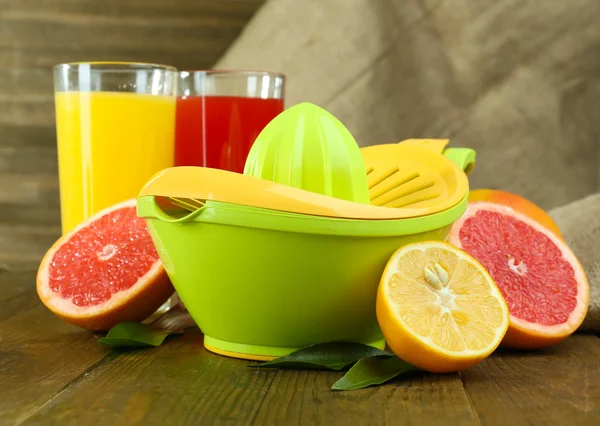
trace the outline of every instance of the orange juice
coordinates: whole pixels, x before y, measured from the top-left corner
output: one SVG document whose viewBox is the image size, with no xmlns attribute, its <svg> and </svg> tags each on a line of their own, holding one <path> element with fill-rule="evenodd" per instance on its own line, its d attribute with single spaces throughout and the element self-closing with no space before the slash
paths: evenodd
<svg viewBox="0 0 600 426">
<path fill-rule="evenodd" d="M 70 231 L 79 223 L 99 210 L 129 198 L 134 198 L 153 174 L 174 164 L 174 138 L 175 96 L 157 96 L 135 93 L 105 92 L 82 92 L 66 91 L 55 94 L 62 229 L 63 233 Z"/>
</svg>

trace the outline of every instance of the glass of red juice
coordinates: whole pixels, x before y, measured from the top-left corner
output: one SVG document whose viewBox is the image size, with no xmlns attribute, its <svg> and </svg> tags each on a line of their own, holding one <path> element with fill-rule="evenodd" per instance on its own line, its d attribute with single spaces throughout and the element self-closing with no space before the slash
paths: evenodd
<svg viewBox="0 0 600 426">
<path fill-rule="evenodd" d="M 179 73 L 175 137 L 175 166 L 200 166 L 227 170 L 242 173 L 250 149 L 255 139 L 267 124 L 284 109 L 284 95 L 285 77 L 281 74 L 256 71 L 232 71 L 211 70 L 207 71 L 183 71 Z"/>
</svg>

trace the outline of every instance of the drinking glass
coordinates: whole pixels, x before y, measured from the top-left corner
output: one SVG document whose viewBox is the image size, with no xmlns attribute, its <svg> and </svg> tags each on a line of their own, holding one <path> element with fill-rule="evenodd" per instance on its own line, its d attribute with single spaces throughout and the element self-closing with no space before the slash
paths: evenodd
<svg viewBox="0 0 600 426">
<path fill-rule="evenodd" d="M 284 95 L 285 77 L 281 74 L 257 71 L 235 71 L 212 70 L 208 71 L 183 71 L 179 73 L 175 141 L 175 166 L 200 166 L 227 170 L 242 173 L 246 159 L 253 142 L 266 125 L 284 109 Z"/>
<path fill-rule="evenodd" d="M 142 187 L 152 175 L 160 170 L 174 165 L 174 134 L 177 78 L 177 70 L 170 66 L 140 63 L 103 62 L 61 64 L 54 67 L 55 101 L 62 232 L 66 233 L 98 211 L 116 203 L 137 196 Z"/>
</svg>

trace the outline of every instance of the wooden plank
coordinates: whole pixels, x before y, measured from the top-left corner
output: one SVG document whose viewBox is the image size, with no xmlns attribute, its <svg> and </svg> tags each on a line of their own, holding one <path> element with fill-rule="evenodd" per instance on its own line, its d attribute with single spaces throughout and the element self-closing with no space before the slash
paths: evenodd
<svg viewBox="0 0 600 426">
<path fill-rule="evenodd" d="M 180 0 L 169 2 L 158 0 L 130 0 L 126 2 L 119 0 L 59 0 L 49 3 L 43 0 L 21 0 L 17 2 L 4 0 L 0 4 L 0 14 L 2 18 L 2 30 L 0 37 L 0 122 L 9 125 L 53 125 L 52 65 L 63 62 L 94 60 L 139 61 L 171 64 L 183 69 L 211 67 L 228 47 L 264 0 L 215 1 L 211 0 Z"/>
<path fill-rule="evenodd" d="M 353 392 L 333 392 L 328 389 L 341 373 L 294 371 L 259 371 L 247 367 L 250 362 L 226 358 L 205 352 L 199 332 L 172 338 L 161 348 L 129 352 L 111 358 L 79 379 L 77 375 L 86 372 L 99 362 L 104 351 L 87 332 L 81 332 L 55 319 L 43 307 L 39 306 L 23 313 L 13 308 L 14 317 L 0 323 L 0 335 L 6 336 L 0 343 L 0 350 L 11 374 L 0 378 L 0 382 L 8 384 L 15 394 L 0 397 L 0 416 L 7 421 L 22 421 L 26 424 L 79 424 L 130 424 L 151 422 L 161 424 L 354 424 L 347 421 L 378 424 L 390 419 L 401 424 L 425 422 L 434 425 L 444 420 L 457 424 L 476 424 L 457 375 L 400 380 L 392 385 Z M 36 298 L 31 288 L 26 292 L 20 291 L 21 299 L 30 306 Z M 19 288 L 26 287 L 33 274 L 19 274 Z M 4 310 L 8 302 L 0 298 L 0 309 Z M 0 290 L 9 286 L 9 280 L 4 280 Z M 67 369 L 72 373 L 64 383 Z M 41 330 L 40 326 L 48 324 L 49 329 Z M 45 384 L 40 389 L 33 381 Z M 24 370 L 31 364 L 34 371 Z M 81 358 L 80 364 L 72 357 Z M 16 275 L 4 273 L 4 277 Z"/>
<path fill-rule="evenodd" d="M 92 334 L 75 328 L 57 319 L 38 303 L 33 286 L 34 272 L 22 273 L 0 272 L 0 416 L 5 424 L 76 425 L 183 424 L 398 424 L 465 424 L 504 425 L 509 418 L 512 425 L 528 424 L 561 425 L 593 424 L 600 414 L 600 340 L 592 335 L 576 335 L 552 349 L 530 353 L 501 351 L 482 363 L 462 373 L 465 388 L 457 374 L 427 375 L 397 380 L 388 385 L 351 392 L 333 392 L 328 389 L 342 373 L 298 371 L 259 371 L 246 367 L 251 363 L 210 354 L 202 346 L 202 337 L 198 330 L 171 338 L 160 348 L 134 351 L 109 351 L 98 344 Z"/>
<path fill-rule="evenodd" d="M 35 228 L 39 228 L 45 229 L 49 227 L 55 229 L 52 231 L 54 235 L 55 231 L 60 225 L 60 210 L 59 206 L 50 206 L 36 205 L 26 206 L 15 204 L 4 204 L 0 203 L 0 234 L 6 232 L 11 233 L 13 224 L 17 224 L 21 226 L 29 226 L 35 229 L 31 232 L 36 234 Z M 0 237 L 1 240 L 7 237 Z M 0 251 L 3 250 L 0 244 Z M 3 254 L 0 252 L 0 258 Z M 58 192 L 56 196 L 58 199 Z"/>
<path fill-rule="evenodd" d="M 33 225 L 36 235 L 39 227 L 59 226 L 57 163 L 54 115 L 52 65 L 63 62 L 95 60 L 134 61 L 172 64 L 182 69 L 211 67 L 235 38 L 264 0 L 237 0 L 216 2 L 212 0 L 178 0 L 171 2 L 156 0 L 132 0 L 125 2 L 118 0 L 57 0 L 51 4 L 44 0 L 0 1 L 0 137 L 0 223 L 11 227 L 15 224 Z M 14 249 L 0 256 L 0 263 L 28 261 L 39 258 L 40 248 L 29 251 L 29 239 L 16 245 L 25 250 Z M 23 233 L 0 229 L 0 249 L 20 238 Z M 39 245 L 45 248 L 48 239 L 44 238 Z"/>
<path fill-rule="evenodd" d="M 172 424 L 181 425 L 250 424 L 256 415 L 273 379 L 277 373 L 272 371 L 258 373 L 255 369 L 247 368 L 249 362 L 227 358 L 209 353 L 203 348 L 201 333 L 192 331 L 180 336 L 171 337 L 163 346 L 147 350 L 125 352 L 97 368 L 50 401 L 27 420 L 26 425 L 95 425 Z"/>
<path fill-rule="evenodd" d="M 48 311 L 39 301 L 35 292 L 35 272 L 21 273 L 1 272 L 0 277 L 0 344 L 0 417 L 2 425 L 18 423 L 76 379 L 102 361 L 110 352 L 97 343 L 92 333 L 78 329 L 60 320 Z"/>
<path fill-rule="evenodd" d="M 41 125 L 37 123 L 30 123 L 28 125 L 0 124 L 0 147 L 12 147 L 28 149 L 31 148 L 39 148 L 43 149 L 50 148 L 56 148 L 56 133 L 54 123 L 50 125 Z"/>
<path fill-rule="evenodd" d="M 101 3 L 84 0 L 60 0 L 60 8 L 78 14 L 94 13 L 103 16 L 112 16 L 117 17 L 121 15 L 130 16 L 183 17 L 190 14 L 198 16 L 204 12 L 211 17 L 213 13 L 219 12 L 223 14 L 234 15 L 250 10 L 261 2 L 256 0 L 227 0 L 215 2 L 211 0 L 178 0 L 171 4 L 167 4 L 156 1 L 131 1 L 124 4 L 118 0 L 105 0 Z M 16 2 L 9 0 L 0 0 L 0 5 L 6 4 L 14 12 L 35 9 L 44 12 L 56 12 L 57 7 L 54 7 L 45 0 L 20 0 Z"/>
<path fill-rule="evenodd" d="M 47 178 L 56 181 L 58 174 L 57 154 L 55 146 L 41 147 L 37 146 L 29 147 L 25 146 L 19 147 L 14 146 L 0 145 L 0 175 L 12 174 L 16 175 L 31 174 L 40 174 Z"/>
<path fill-rule="evenodd" d="M 39 305 L 39 301 L 36 297 L 32 297 L 32 289 L 33 285 L 32 280 L 34 273 L 30 271 L 13 272 L 9 272 L 5 270 L 0 270 L 0 323 L 11 316 L 18 313 L 35 307 Z"/>
<path fill-rule="evenodd" d="M 61 234 L 60 228 L 56 226 L 52 227 L 17 225 L 7 225 L 0 223 L 0 264 L 28 264 L 33 266 L 38 264 L 45 253 Z"/>
<path fill-rule="evenodd" d="M 387 385 L 354 391 L 343 392 L 331 391 L 330 387 L 342 374 L 337 372 L 297 371 L 279 371 L 255 420 L 256 425 L 300 425 L 317 424 L 342 426 L 355 424 L 366 425 L 474 425 L 478 424 L 460 380 L 457 374 L 441 375 L 424 375 L 419 377 L 399 379 Z"/>
<path fill-rule="evenodd" d="M 36 98 L 40 100 L 53 101 L 53 81 L 48 79 L 48 70 L 41 68 L 22 68 L 21 64 L 18 69 L 10 68 L 0 68 L 0 96 L 3 101 L 10 100 L 10 96 L 16 98 L 15 100 L 22 100 L 26 98 L 32 99 Z"/>
<path fill-rule="evenodd" d="M 460 374 L 465 386 L 482 423 L 487 426 L 502 426 L 509 423 L 513 426 L 527 425 L 564 426 L 588 425 L 597 424 L 600 417 L 600 340 L 594 335 L 574 335 L 556 347 L 536 352 L 519 352 L 501 351 L 484 362 Z"/>
<path fill-rule="evenodd" d="M 0 125 L 0 259 L 7 254 L 5 248 L 9 247 L 7 241 L 14 241 L 14 236 L 23 234 L 19 229 L 13 230 L 14 225 L 29 226 L 33 227 L 32 234 L 39 234 L 36 228 L 60 227 L 60 215 L 58 185 L 58 174 L 55 130 L 53 126 L 36 126 Z M 48 239 L 43 238 L 40 244 L 46 246 Z M 11 256 L 17 256 L 17 252 L 11 249 Z M 24 257 L 30 257 L 31 253 L 23 252 Z M 36 250 L 36 258 L 40 250 Z"/>
<path fill-rule="evenodd" d="M 192 68 L 210 68 L 226 49 L 264 0 L 238 0 L 219 2 L 208 0 L 179 0 L 172 2 L 156 0 L 133 0 L 125 2 L 118 0 L 57 0 L 51 4 L 43 0 L 0 1 L 1 30 L 0 35 L 0 223 L 11 225 L 20 223 L 35 226 L 60 226 L 58 203 L 58 187 L 53 92 L 52 65 L 63 62 L 95 60 L 134 61 L 172 64 L 183 69 Z M 14 233 L 6 233 L 2 230 L 0 234 L 0 247 L 8 240 L 14 240 Z M 38 249 L 35 254 L 13 251 L 9 256 L 20 258 L 21 254 L 29 258 L 38 256 Z M 3 255 L 0 263 L 9 261 Z"/>
<path fill-rule="evenodd" d="M 58 190 L 59 184 L 57 175 L 31 174 L 24 173 L 22 174 L 0 174 L 0 203 L 6 203 L 24 205 L 32 205 L 41 207 L 45 207 L 55 205 L 59 205 L 58 194 Z"/>
<path fill-rule="evenodd" d="M 51 4 L 43 0 L 20 0 L 6 6 L 3 18 L 8 22 L 30 22 L 51 23 L 55 22 L 85 25 L 90 21 L 95 22 L 127 22 L 134 26 L 148 26 L 169 27 L 173 23 L 184 25 L 203 23 L 208 27 L 216 27 L 237 28 L 240 21 L 247 20 L 264 1 L 260 0 L 232 0 L 216 2 L 212 0 L 179 0 L 169 3 L 162 2 L 155 0 L 134 0 L 124 3 L 119 0 L 105 0 L 101 3 L 87 0 L 61 0 Z M 0 1 L 1 6 L 7 2 Z"/>
<path fill-rule="evenodd" d="M 16 261 L 20 263 L 34 261 L 38 261 L 45 252 L 60 234 L 60 208 L 58 174 L 21 173 L 0 173 L 0 263 Z M 35 162 L 41 167 L 42 160 L 38 158 Z M 21 168 L 27 168 L 21 164 Z"/>
</svg>

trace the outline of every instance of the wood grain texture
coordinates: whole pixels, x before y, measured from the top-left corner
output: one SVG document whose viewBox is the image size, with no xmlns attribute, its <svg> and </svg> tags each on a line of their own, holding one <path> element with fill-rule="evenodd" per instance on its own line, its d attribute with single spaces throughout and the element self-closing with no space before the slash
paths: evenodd
<svg viewBox="0 0 600 426">
<path fill-rule="evenodd" d="M 28 267 L 32 269 L 37 268 L 38 264 L 45 253 L 60 236 L 61 232 L 60 228 L 56 226 L 46 227 L 41 226 L 15 225 L 4 224 L 0 223 L 0 265 L 10 269 L 14 267 Z M 20 213 L 16 219 L 21 223 L 22 217 Z M 44 212 L 43 208 L 35 207 L 38 212 Z"/>
<path fill-rule="evenodd" d="M 37 126 L 33 122 L 31 126 L 5 125 L 0 124 L 0 264 L 37 262 L 56 236 L 60 234 L 60 207 L 59 207 L 56 145 L 56 134 L 53 126 Z M 36 235 L 42 235 L 33 246 L 23 246 Z M 17 247 L 13 246 L 16 240 Z"/>
<path fill-rule="evenodd" d="M 26 310 L 31 309 L 39 305 L 38 299 L 32 295 L 32 291 L 34 284 L 32 281 L 33 273 L 29 271 L 23 272 L 11 272 L 0 269 L 0 323 L 6 319 L 16 314 Z"/>
<path fill-rule="evenodd" d="M 51 2 L 40 0 L 2 0 L 0 4 L 0 21 L 3 30 L 0 37 L 0 123 L 27 126 L 53 125 L 53 95 L 51 67 L 57 63 L 77 61 L 102 60 L 135 61 L 172 64 L 182 69 L 211 67 L 233 40 L 258 7 L 262 4 L 261 0 L 214 1 L 210 0 L 175 0 L 171 2 L 156 0 L 132 0 L 125 2 L 118 0 L 62 0 Z"/>
<path fill-rule="evenodd" d="M 331 391 L 330 387 L 343 374 L 334 372 L 308 371 L 282 371 L 278 372 L 262 405 L 255 420 L 256 425 L 341 425 L 474 425 L 478 424 L 460 380 L 457 374 L 441 375 L 425 375 L 412 378 L 400 378 L 387 385 L 348 392 Z"/>
<path fill-rule="evenodd" d="M 24 425 L 180 425 L 258 425 L 269 424 L 304 425 L 320 424 L 337 425 L 448 425 L 566 425 L 592 425 L 600 414 L 600 339 L 592 335 L 576 335 L 554 348 L 532 353 L 523 353 L 500 351 L 482 363 L 459 374 L 435 375 L 431 374 L 399 379 L 383 386 L 348 392 L 332 392 L 329 387 L 343 373 L 335 372 L 257 370 L 249 367 L 253 362 L 226 358 L 207 352 L 202 346 L 202 336 L 197 329 L 169 338 L 161 347 L 141 350 L 110 350 L 98 344 L 93 334 L 73 327 L 57 319 L 36 298 L 33 272 L 8 272 L 0 271 L 0 423 Z"/>
<path fill-rule="evenodd" d="M 22 273 L 0 272 L 0 342 L 0 424 L 18 424 L 87 371 L 99 363 L 108 355 L 109 351 L 98 344 L 92 334 L 78 329 L 58 319 L 41 304 L 35 292 L 35 272 Z"/>
<path fill-rule="evenodd" d="M 334 372 L 291 371 L 260 371 L 247 367 L 251 362 L 224 358 L 207 352 L 202 346 L 201 336 L 195 332 L 171 339 L 166 345 L 156 349 L 124 353 L 99 367 L 48 403 L 27 420 L 26 424 L 50 425 L 55 424 L 67 425 L 162 424 L 201 425 L 250 424 L 262 425 L 271 424 L 302 425 L 317 424 L 340 425 L 355 424 L 368 425 L 391 424 L 403 425 L 418 424 L 435 424 L 477 425 L 476 417 L 472 411 L 458 375 L 434 376 L 398 381 L 394 385 L 352 392 L 335 392 L 330 390 L 330 385 L 342 375 Z"/>
<path fill-rule="evenodd" d="M 21 224 L 31 228 L 33 234 L 45 234 L 46 228 L 60 225 L 53 95 L 52 65 L 65 62 L 99 60 L 147 62 L 171 64 L 182 69 L 206 69 L 211 67 L 235 38 L 264 0 L 112 0 L 0 0 L 0 248 L 7 247 L 22 236 L 21 231 L 13 232 L 12 225 Z M 27 244 L 20 244 L 0 260 L 0 264 L 29 262 L 31 258 L 39 261 L 41 249 L 31 250 Z M 49 240 L 42 237 L 40 247 Z"/>
<path fill-rule="evenodd" d="M 246 366 L 251 362 L 231 359 L 208 353 L 203 347 L 202 335 L 196 330 L 181 336 L 171 337 L 167 343 L 155 349 L 126 352 L 99 367 L 48 403 L 25 423 L 33 425 L 113 425 L 156 424 L 199 425 L 250 424 L 256 415 L 275 375 L 275 371 L 259 372 Z"/>
<path fill-rule="evenodd" d="M 484 362 L 461 373 L 466 388 L 483 424 L 491 426 L 511 424 L 515 426 L 526 425 L 596 425 L 600 416 L 600 339 L 593 335 L 574 335 L 562 343 L 552 348 L 537 352 L 524 353 L 503 351 L 496 354 Z"/>
<path fill-rule="evenodd" d="M 328 109 L 347 125 L 361 145 L 389 143 L 412 137 L 450 137 L 454 146 L 470 146 L 478 151 L 478 163 L 471 178 L 472 187 L 499 188 L 521 194 L 546 208 L 563 205 L 599 190 L 600 124 L 595 112 L 600 108 L 600 56 L 593 52 L 600 52 L 600 2 L 593 0 L 526 2 L 518 0 L 327 0 L 277 0 L 268 2 L 254 17 L 241 36 L 218 63 L 219 67 L 265 68 L 285 73 L 288 78 L 286 105 L 308 100 Z M 287 30 L 273 37 L 276 29 L 284 26 Z"/>
<path fill-rule="evenodd" d="M 0 335 L 7 337 L 0 342 L 4 375 L 0 371 L 0 392 L 9 390 L 3 383 L 8 383 L 13 392 L 0 395 L 0 416 L 9 421 L 17 421 L 22 424 L 61 425 L 204 424 L 332 424 L 441 424 L 447 421 L 462 425 L 477 424 L 457 375 L 419 377 L 395 381 L 394 385 L 355 392 L 332 392 L 329 387 L 342 373 L 258 370 L 248 367 L 252 362 L 226 358 L 209 353 L 202 347 L 202 336 L 197 330 L 169 338 L 165 345 L 155 349 L 134 351 L 109 351 L 98 344 L 92 334 L 78 330 L 62 323 L 41 306 L 34 293 L 32 273 L 0 273 L 0 296 L 5 288 L 12 287 L 8 293 L 0 297 L 0 312 L 10 312 L 10 318 L 0 322 Z M 37 388 L 32 382 L 42 380 L 45 385 Z M 46 330 L 40 330 L 41 324 L 49 326 Z"/>
</svg>

